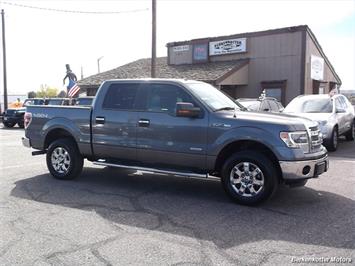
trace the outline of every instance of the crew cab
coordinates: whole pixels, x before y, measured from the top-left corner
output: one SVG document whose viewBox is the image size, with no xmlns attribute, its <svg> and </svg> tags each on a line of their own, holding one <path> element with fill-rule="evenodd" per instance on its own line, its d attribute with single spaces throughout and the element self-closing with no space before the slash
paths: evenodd
<svg viewBox="0 0 355 266">
<path fill-rule="evenodd" d="M 101 85 L 91 106 L 28 106 L 25 116 L 25 134 L 23 145 L 36 149 L 33 154 L 45 153 L 48 170 L 57 179 L 72 179 L 80 175 L 83 167 L 83 160 L 86 159 L 98 165 L 133 169 L 182 176 L 206 178 L 213 177 L 219 178 L 227 194 L 238 203 L 249 205 L 258 203 L 270 198 L 280 184 L 285 183 L 293 186 L 304 185 L 308 179 L 317 177 L 328 169 L 328 158 L 326 149 L 322 145 L 322 140 L 317 123 L 307 119 L 292 116 L 248 111 L 243 107 L 211 85 L 202 82 L 187 80 L 157 79 L 108 80 Z"/>
</svg>

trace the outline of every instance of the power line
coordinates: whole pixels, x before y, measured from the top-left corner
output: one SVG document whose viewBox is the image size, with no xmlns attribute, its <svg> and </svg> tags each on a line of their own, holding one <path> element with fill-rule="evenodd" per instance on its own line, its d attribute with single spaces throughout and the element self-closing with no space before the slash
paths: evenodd
<svg viewBox="0 0 355 266">
<path fill-rule="evenodd" d="M 143 9 L 139 9 L 123 11 L 91 11 L 73 10 L 61 9 L 51 8 L 41 7 L 29 5 L 20 4 L 11 2 L 4 1 L 0 1 L 0 3 L 7 5 L 15 6 L 18 7 L 34 9 L 45 11 L 57 12 L 66 13 L 85 14 L 105 15 L 108 14 L 116 14 L 133 13 L 145 11 L 149 11 L 149 8 Z"/>
</svg>

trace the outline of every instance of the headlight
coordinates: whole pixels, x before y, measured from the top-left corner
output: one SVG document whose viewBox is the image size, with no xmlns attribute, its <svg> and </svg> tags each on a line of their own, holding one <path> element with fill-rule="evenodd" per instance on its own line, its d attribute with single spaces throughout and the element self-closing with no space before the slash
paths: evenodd
<svg viewBox="0 0 355 266">
<path fill-rule="evenodd" d="M 280 137 L 289 148 L 301 148 L 304 152 L 305 153 L 309 153 L 309 138 L 307 132 L 308 131 L 298 131 L 296 132 L 280 132 Z"/>
</svg>

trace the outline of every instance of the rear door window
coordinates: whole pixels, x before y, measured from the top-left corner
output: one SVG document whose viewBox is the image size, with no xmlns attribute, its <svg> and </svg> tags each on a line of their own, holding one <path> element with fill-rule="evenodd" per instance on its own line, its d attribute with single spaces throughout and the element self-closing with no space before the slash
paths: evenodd
<svg viewBox="0 0 355 266">
<path fill-rule="evenodd" d="M 115 84 L 111 84 L 107 91 L 103 104 L 103 109 L 126 110 L 131 110 L 135 109 L 135 102 L 137 94 L 138 88 L 137 84 L 131 83 L 133 84 L 127 83 L 129 84 L 121 83 L 117 83 Z"/>
</svg>

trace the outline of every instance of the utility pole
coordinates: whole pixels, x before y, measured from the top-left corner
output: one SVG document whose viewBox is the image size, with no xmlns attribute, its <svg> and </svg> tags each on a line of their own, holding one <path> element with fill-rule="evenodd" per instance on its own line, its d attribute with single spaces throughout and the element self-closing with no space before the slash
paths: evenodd
<svg viewBox="0 0 355 266">
<path fill-rule="evenodd" d="M 97 61 L 98 73 L 100 73 L 100 60 L 104 57 L 102 56 L 98 58 Z"/>
<path fill-rule="evenodd" d="M 151 77 L 154 78 L 156 77 L 156 0 L 152 0 L 152 47 L 151 66 Z"/>
<path fill-rule="evenodd" d="M 81 66 L 81 81 L 84 77 L 83 70 L 83 66 Z"/>
<path fill-rule="evenodd" d="M 3 57 L 3 73 L 4 91 L 4 111 L 8 108 L 7 85 L 7 78 L 6 59 L 6 51 L 5 32 L 5 14 L 3 9 L 1 10 L 2 22 L 2 39 Z"/>
</svg>

